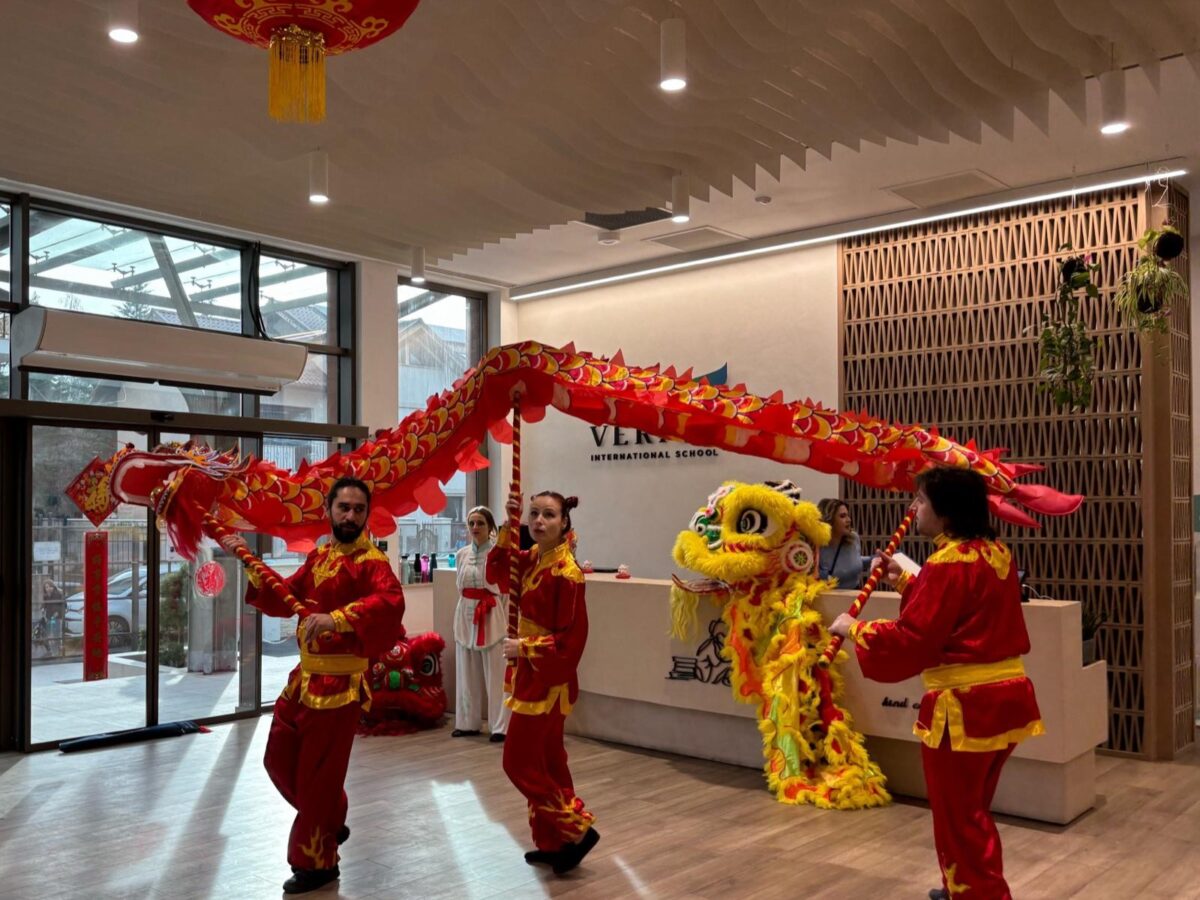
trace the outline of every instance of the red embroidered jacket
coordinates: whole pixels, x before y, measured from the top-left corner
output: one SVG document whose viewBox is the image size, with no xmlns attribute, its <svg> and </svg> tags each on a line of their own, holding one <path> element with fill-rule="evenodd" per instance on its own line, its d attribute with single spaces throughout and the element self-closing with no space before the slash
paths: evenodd
<svg viewBox="0 0 1200 900">
<path fill-rule="evenodd" d="M 913 731 L 930 747 L 938 748 L 947 730 L 953 750 L 990 751 L 1044 732 L 1032 683 L 1025 675 L 1021 656 L 1029 652 L 1030 644 L 1021 607 L 1019 586 L 1008 548 L 1000 542 L 980 539 L 964 541 L 940 536 L 935 541 L 938 548 L 915 578 L 903 577 L 897 587 L 902 597 L 898 619 L 855 622 L 851 629 L 861 669 L 869 679 L 895 683 L 922 673 L 926 690 Z"/>
<path fill-rule="evenodd" d="M 291 674 L 282 695 L 286 699 L 298 694 L 302 704 L 317 709 L 332 709 L 359 701 L 369 709 L 371 692 L 363 676 L 370 660 L 387 652 L 404 633 L 402 622 L 404 603 L 402 588 L 384 553 L 376 549 L 365 532 L 352 545 L 329 541 L 311 552 L 300 569 L 284 580 L 293 594 L 314 612 L 330 614 L 334 619 L 337 633 L 324 635 L 319 641 L 304 641 L 302 626 L 296 637 L 301 647 L 301 661 Z M 258 585 L 253 576 L 245 601 L 268 615 L 287 618 L 295 612 L 269 588 Z"/>
<path fill-rule="evenodd" d="M 565 716 L 578 698 L 577 668 L 586 642 L 588 629 L 584 578 L 566 541 L 542 558 L 535 546 L 529 551 L 515 550 L 510 528 L 504 527 L 487 560 L 487 578 L 508 593 L 511 553 L 518 554 L 520 582 L 518 633 L 521 645 L 513 678 L 511 695 L 505 702 L 516 712 L 530 715 L 543 714 L 557 706 Z"/>
</svg>

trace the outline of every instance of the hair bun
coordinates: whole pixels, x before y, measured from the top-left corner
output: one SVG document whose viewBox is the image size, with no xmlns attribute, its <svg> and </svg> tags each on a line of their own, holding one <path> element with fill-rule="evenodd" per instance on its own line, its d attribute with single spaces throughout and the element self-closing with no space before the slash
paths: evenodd
<svg viewBox="0 0 1200 900">
<path fill-rule="evenodd" d="M 569 496 L 564 498 L 563 503 L 563 508 L 564 512 L 568 512 L 573 509 L 579 507 L 579 499 L 575 496 Z"/>
</svg>

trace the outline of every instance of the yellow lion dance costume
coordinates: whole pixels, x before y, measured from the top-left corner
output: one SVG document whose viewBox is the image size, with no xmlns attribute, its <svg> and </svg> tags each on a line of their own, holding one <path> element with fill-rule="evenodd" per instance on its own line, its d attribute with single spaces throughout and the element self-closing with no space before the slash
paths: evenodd
<svg viewBox="0 0 1200 900">
<path fill-rule="evenodd" d="M 812 601 L 830 585 L 817 577 L 818 548 L 830 542 L 830 527 L 821 521 L 816 505 L 801 501 L 799 489 L 790 482 L 755 484 L 726 482 L 707 501 L 675 543 L 673 554 L 676 564 L 707 577 L 703 582 L 683 582 L 676 578 L 672 593 L 673 634 L 684 640 L 694 631 L 701 594 L 720 605 L 728 633 L 723 653 L 730 660 L 732 690 L 737 701 L 758 704 L 758 726 L 763 738 L 766 780 L 780 802 L 836 809 L 861 809 L 890 803 L 883 773 L 867 754 L 862 735 L 854 731 L 848 714 L 838 705 L 844 689 L 839 665 L 823 670 L 817 663 L 830 637 Z"/>
</svg>

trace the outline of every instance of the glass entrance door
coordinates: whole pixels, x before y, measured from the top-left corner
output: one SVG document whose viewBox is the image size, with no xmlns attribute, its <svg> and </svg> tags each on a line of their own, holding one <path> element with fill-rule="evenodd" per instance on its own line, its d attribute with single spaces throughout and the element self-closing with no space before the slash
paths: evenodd
<svg viewBox="0 0 1200 900">
<path fill-rule="evenodd" d="M 32 427 L 32 562 L 29 574 L 30 664 L 29 744 L 37 745 L 87 734 L 147 725 L 146 663 L 143 645 L 147 628 L 149 513 L 145 508 L 121 505 L 99 528 L 108 534 L 107 588 L 109 605 L 103 626 L 109 632 L 108 677 L 98 681 L 84 681 L 84 534 L 95 529 L 63 491 L 70 482 L 94 457 L 107 458 L 125 442 L 146 450 L 146 433 L 107 429 L 36 426 Z"/>
<path fill-rule="evenodd" d="M 194 560 L 185 560 L 155 528 L 159 560 L 157 583 L 157 705 L 159 722 L 205 719 L 245 712 L 257 712 L 258 627 L 256 610 L 244 604 L 246 583 L 241 564 L 211 539 L 204 540 Z M 169 433 L 158 434 L 158 443 L 195 441 L 220 451 L 257 452 L 259 440 L 247 437 Z"/>
</svg>

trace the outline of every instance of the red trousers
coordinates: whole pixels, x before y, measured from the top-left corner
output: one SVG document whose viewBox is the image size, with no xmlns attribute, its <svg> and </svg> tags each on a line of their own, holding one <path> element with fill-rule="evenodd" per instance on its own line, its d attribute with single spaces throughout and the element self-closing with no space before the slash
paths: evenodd
<svg viewBox="0 0 1200 900">
<path fill-rule="evenodd" d="M 318 710 L 302 705 L 297 698 L 287 699 L 280 697 L 276 702 L 264 762 L 268 775 L 281 794 L 297 811 L 289 837 L 288 863 L 298 869 L 331 869 L 338 861 L 336 835 L 346 821 L 347 799 L 343 788 L 353 741 L 361 711 L 358 702 L 327 710 Z"/>
<path fill-rule="evenodd" d="M 513 712 L 508 728 L 503 753 L 503 768 L 512 783 L 527 799 L 534 845 L 540 850 L 554 852 L 569 843 L 578 843 L 595 819 L 585 808 L 582 799 L 575 795 L 563 740 L 564 716 L 557 706 L 546 714 L 530 715 Z"/>
<path fill-rule="evenodd" d="M 982 752 L 952 751 L 948 731 L 937 750 L 922 745 L 922 757 L 929 802 L 932 810 L 935 845 L 944 886 L 951 898 L 961 894 L 971 900 L 1011 900 L 1009 889 L 1004 879 L 1001 842 L 990 809 L 1003 765 L 1016 747 L 1014 743 L 1001 750 Z"/>
</svg>

